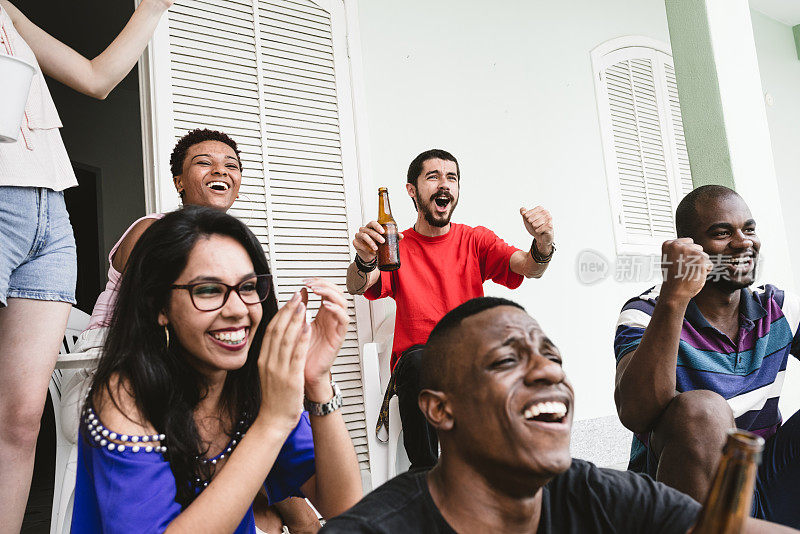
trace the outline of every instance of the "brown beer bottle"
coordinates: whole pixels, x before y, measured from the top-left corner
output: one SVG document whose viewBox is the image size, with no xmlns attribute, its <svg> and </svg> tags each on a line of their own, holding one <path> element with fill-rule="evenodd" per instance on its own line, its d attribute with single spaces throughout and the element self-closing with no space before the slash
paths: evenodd
<svg viewBox="0 0 800 534">
<path fill-rule="evenodd" d="M 400 268 L 399 242 L 399 234 L 396 222 L 392 217 L 387 188 L 381 186 L 378 191 L 378 208 L 379 210 L 377 222 L 384 228 L 385 233 L 383 235 L 384 243 L 378 243 L 378 268 L 382 271 L 393 271 Z"/>
<path fill-rule="evenodd" d="M 728 432 L 727 441 L 723 449 L 723 454 L 708 497 L 691 534 L 738 534 L 742 531 L 745 519 L 751 514 L 751 505 L 757 468 L 761 460 L 761 455 L 764 444 L 763 438 L 743 430 L 733 429 Z"/>
</svg>

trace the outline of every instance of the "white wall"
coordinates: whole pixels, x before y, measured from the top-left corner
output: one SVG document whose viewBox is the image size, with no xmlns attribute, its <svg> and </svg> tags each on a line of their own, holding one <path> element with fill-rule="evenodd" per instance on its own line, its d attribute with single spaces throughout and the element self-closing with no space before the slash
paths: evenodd
<svg viewBox="0 0 800 534">
<path fill-rule="evenodd" d="M 453 221 L 486 226 L 523 250 L 531 245 L 518 214 L 519 205 L 544 205 L 554 214 L 558 251 L 547 273 L 541 280 L 529 280 L 514 292 L 488 282 L 486 293 L 512 298 L 524 305 L 562 349 L 566 369 L 575 387 L 578 419 L 614 415 L 613 391 L 614 363 L 612 345 L 616 319 L 623 302 L 653 284 L 615 282 L 609 278 L 593 286 L 582 286 L 576 276 L 576 255 L 588 247 L 613 260 L 614 246 L 589 51 L 600 43 L 624 35 L 642 35 L 669 42 L 663 0 L 578 0 L 569 2 L 519 1 L 409 1 L 367 0 L 358 3 L 373 184 L 389 186 L 394 214 L 400 225 L 408 228 L 416 217 L 403 189 L 408 162 L 418 153 L 433 146 L 449 150 L 458 158 L 462 169 L 462 196 Z"/>
<path fill-rule="evenodd" d="M 800 157 L 800 82 L 800 62 L 798 58 L 791 27 L 755 11 L 751 12 L 763 91 L 772 96 L 773 104 L 766 106 L 776 172 L 781 198 L 783 215 L 786 225 L 796 289 L 800 290 L 800 241 L 796 233 L 800 228 Z"/>
<path fill-rule="evenodd" d="M 791 27 L 755 11 L 751 11 L 753 27 L 763 91 L 772 96 L 773 104 L 766 107 L 776 173 L 789 246 L 789 252 L 794 274 L 795 291 L 800 290 L 800 240 L 796 234 L 800 229 L 800 110 L 800 67 Z M 783 389 L 780 407 L 785 419 L 800 407 L 800 365 L 794 358 L 790 358 L 786 382 Z M 762 240 L 767 240 L 768 236 L 762 236 Z"/>
</svg>

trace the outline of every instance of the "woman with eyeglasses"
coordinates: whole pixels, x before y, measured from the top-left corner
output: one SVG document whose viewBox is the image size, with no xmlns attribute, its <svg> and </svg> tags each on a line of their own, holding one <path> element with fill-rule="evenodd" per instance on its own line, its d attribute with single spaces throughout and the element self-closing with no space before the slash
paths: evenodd
<svg viewBox="0 0 800 534">
<path fill-rule="evenodd" d="M 348 320 L 345 297 L 333 284 L 314 278 L 279 311 L 264 254 L 256 238 L 242 223 L 218 210 L 188 206 L 157 221 L 138 239 L 124 271 L 106 343 L 83 410 L 72 528 L 73 532 L 256 532 L 251 504 L 257 492 L 263 487 L 271 503 L 292 495 L 308 497 L 325 518 L 339 514 L 360 500 L 361 485 L 357 459 L 341 414 L 341 397 L 329 371 L 343 340 Z M 309 325 L 305 318 L 307 290 L 323 299 L 315 320 Z"/>
<path fill-rule="evenodd" d="M 223 132 L 207 129 L 196 129 L 187 133 L 177 141 L 170 158 L 170 164 L 174 185 L 183 205 L 205 206 L 227 212 L 238 197 L 242 179 L 242 163 L 237 142 Z M 109 253 L 108 281 L 104 290 L 96 301 L 88 327 L 79 337 L 73 351 L 90 354 L 97 358 L 101 356 L 105 340 L 112 317 L 119 282 L 131 252 L 141 235 L 157 220 L 163 217 L 163 213 L 152 213 L 134 221 L 121 237 Z M 280 532 L 285 523 L 293 533 L 302 534 L 316 532 L 320 526 L 315 513 L 302 499 L 292 498 L 266 506 L 263 491 L 256 500 L 256 517 L 259 528 L 269 534 Z M 80 402 L 86 382 L 87 373 L 77 373 L 66 380 L 62 390 L 62 402 Z"/>
</svg>

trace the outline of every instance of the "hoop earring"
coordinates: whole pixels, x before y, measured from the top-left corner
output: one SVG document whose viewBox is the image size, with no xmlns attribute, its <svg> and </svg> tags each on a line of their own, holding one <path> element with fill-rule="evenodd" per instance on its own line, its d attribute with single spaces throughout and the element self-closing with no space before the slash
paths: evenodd
<svg viewBox="0 0 800 534">
<path fill-rule="evenodd" d="M 170 344 L 170 339 L 169 330 L 167 325 L 164 325 L 164 329 L 166 342 L 166 347 L 169 348 Z"/>
</svg>

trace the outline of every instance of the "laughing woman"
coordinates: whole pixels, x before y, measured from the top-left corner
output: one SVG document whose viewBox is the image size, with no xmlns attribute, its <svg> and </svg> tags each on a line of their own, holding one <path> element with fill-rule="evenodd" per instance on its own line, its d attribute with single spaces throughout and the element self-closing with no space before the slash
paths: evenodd
<svg viewBox="0 0 800 534">
<path fill-rule="evenodd" d="M 176 144 L 170 158 L 171 173 L 176 191 L 185 206 L 205 206 L 226 212 L 237 199 L 242 179 L 242 164 L 237 143 L 225 133 L 207 129 L 195 129 L 182 136 Z M 100 357 L 111 320 L 118 290 L 118 285 L 132 249 L 145 230 L 164 215 L 160 213 L 153 213 L 134 221 L 110 251 L 107 287 L 97 299 L 88 327 L 79 337 L 73 352 L 81 352 Z M 263 491 L 257 500 L 256 517 L 259 528 L 270 534 L 281 532 L 284 523 L 294 532 L 301 534 L 318 531 L 319 527 L 317 516 L 304 500 L 291 498 L 268 507 L 264 505 Z M 62 402 L 78 402 L 81 398 L 86 374 L 76 372 L 62 388 Z"/>
<path fill-rule="evenodd" d="M 139 239 L 126 265 L 105 348 L 84 407 L 72 528 L 77 532 L 255 532 L 251 502 L 262 487 L 272 503 L 293 495 L 308 497 L 326 518 L 339 514 L 361 498 L 361 483 L 356 457 L 340 412 L 341 398 L 329 372 L 347 329 L 346 299 L 334 285 L 315 278 L 306 286 L 323 300 L 314 322 L 305 322 L 306 288 L 278 311 L 266 260 L 259 242 L 242 223 L 218 210 L 189 206 L 155 222 Z"/>
</svg>

